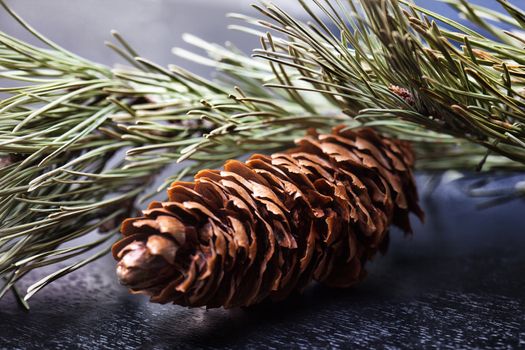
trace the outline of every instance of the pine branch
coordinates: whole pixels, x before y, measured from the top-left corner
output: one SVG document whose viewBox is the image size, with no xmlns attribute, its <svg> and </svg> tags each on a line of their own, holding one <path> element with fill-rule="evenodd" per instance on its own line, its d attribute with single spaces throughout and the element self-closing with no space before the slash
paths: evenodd
<svg viewBox="0 0 525 350">
<path fill-rule="evenodd" d="M 391 0 L 351 1 L 347 6 L 341 2 L 315 1 L 316 6 L 326 19 L 322 19 L 306 2 L 300 1 L 311 19 L 311 23 L 300 22 L 273 4 L 254 7 L 272 22 L 248 21 L 277 33 L 267 36 L 266 42 L 272 41 L 280 43 L 276 50 L 269 50 L 266 44 L 255 55 L 286 66 L 295 81 L 304 81 L 313 84 L 314 88 L 305 88 L 334 98 L 347 114 L 367 125 L 381 126 L 382 131 L 391 132 L 403 138 L 412 138 L 413 132 L 424 136 L 425 140 L 432 140 L 435 133 L 452 136 L 454 141 L 464 140 L 469 149 L 472 142 L 491 152 L 525 164 L 525 137 L 524 130 L 525 104 L 523 90 L 525 83 L 523 76 L 525 54 L 521 44 L 515 38 L 500 30 L 501 35 L 508 35 L 506 42 L 489 39 L 466 27 L 415 5 L 403 2 L 406 6 L 402 7 L 398 1 Z M 296 84 L 269 84 L 268 86 L 293 91 L 306 90 Z M 506 9 L 516 19 L 502 18 L 519 24 L 519 12 L 505 2 Z M 405 99 L 395 91 L 398 86 L 409 92 L 410 100 Z M 438 24 L 439 20 L 454 29 L 448 30 Z M 392 121 L 397 128 L 390 128 Z"/>
<path fill-rule="evenodd" d="M 0 192 L 0 274 L 5 282 L 0 292 L 0 298 L 31 270 L 59 263 L 93 250 L 96 254 L 78 261 L 35 283 L 28 290 L 26 299 L 57 278 L 83 266 L 103 252 L 112 240 L 121 217 L 130 215 L 138 196 L 146 196 L 155 174 L 168 165 L 189 158 L 193 159 L 159 188 L 203 168 L 215 167 L 226 159 L 239 157 L 250 151 L 276 149 L 288 145 L 308 127 L 329 127 L 348 118 L 339 115 L 329 118 L 319 118 L 319 114 L 306 113 L 303 107 L 291 99 L 261 87 L 262 81 L 271 80 L 272 72 L 248 57 L 192 38 L 188 38 L 208 51 L 216 68 L 224 74 L 223 83 L 210 81 L 175 66 L 166 69 L 140 57 L 135 57 L 136 53 L 117 32 L 113 33 L 119 44 L 106 44 L 132 64 L 133 68 L 111 69 L 76 57 L 37 33 L 9 10 L 19 21 L 48 47 L 40 48 L 0 33 L 0 74 L 2 78 L 20 83 L 1 91 L 11 96 L 0 102 L 0 153 L 3 166 L 0 170 L 2 185 Z M 80 246 L 65 248 L 63 245 L 98 229 L 106 234 Z M 257 97 L 248 97 L 244 91 L 255 92 Z M 235 89 L 229 88 L 230 84 L 239 86 Z"/>
</svg>

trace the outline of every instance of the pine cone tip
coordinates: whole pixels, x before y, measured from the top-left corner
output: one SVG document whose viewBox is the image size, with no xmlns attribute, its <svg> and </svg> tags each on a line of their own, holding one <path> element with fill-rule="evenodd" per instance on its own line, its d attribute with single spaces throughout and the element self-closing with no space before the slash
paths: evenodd
<svg viewBox="0 0 525 350">
<path fill-rule="evenodd" d="M 120 283 L 135 291 L 146 290 L 151 293 L 150 289 L 155 287 L 159 280 L 165 278 L 174 278 L 178 272 L 172 265 L 174 260 L 176 249 L 174 242 L 161 236 L 153 235 L 148 238 L 146 242 L 138 240 L 128 241 L 122 241 L 116 244 L 113 248 L 115 258 L 119 261 L 117 265 L 117 275 Z"/>
</svg>

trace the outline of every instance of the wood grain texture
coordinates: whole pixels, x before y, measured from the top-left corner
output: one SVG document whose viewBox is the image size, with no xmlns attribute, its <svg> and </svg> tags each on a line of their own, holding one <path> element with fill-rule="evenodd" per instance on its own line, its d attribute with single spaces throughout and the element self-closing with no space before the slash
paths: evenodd
<svg viewBox="0 0 525 350">
<path fill-rule="evenodd" d="M 394 231 L 390 252 L 372 263 L 366 281 L 358 287 L 348 290 L 335 290 L 316 285 L 280 304 L 268 304 L 248 309 L 223 310 L 185 309 L 177 306 L 148 304 L 145 297 L 128 295 L 114 277 L 114 262 L 110 259 L 104 259 L 57 282 L 32 300 L 30 313 L 21 312 L 10 296 L 0 303 L 0 349 L 136 349 L 189 349 L 199 348 L 222 349 L 255 348 L 273 349 L 292 348 L 383 348 L 394 349 L 415 348 L 464 349 L 475 348 L 513 349 L 525 347 L 525 265 L 524 202 L 517 202 L 480 212 L 475 209 L 476 202 L 460 193 L 454 185 L 438 187 L 431 200 L 424 201 L 428 216 L 427 224 L 416 227 L 413 238 L 403 239 L 400 232 Z M 424 177 L 419 176 L 420 183 L 426 182 Z"/>
</svg>

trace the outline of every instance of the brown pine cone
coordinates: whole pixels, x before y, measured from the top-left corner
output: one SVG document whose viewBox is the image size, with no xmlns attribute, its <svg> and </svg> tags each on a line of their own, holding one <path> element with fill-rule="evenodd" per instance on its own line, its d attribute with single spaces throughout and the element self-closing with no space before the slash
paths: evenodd
<svg viewBox="0 0 525 350">
<path fill-rule="evenodd" d="M 364 264 L 379 250 L 386 246 L 389 227 L 392 223 L 410 233 L 409 211 L 422 218 L 411 168 L 414 160 L 408 144 L 381 137 L 370 129 L 344 131 L 340 126 L 332 134 L 320 135 L 313 132 L 297 142 L 298 147 L 272 156 L 254 155 L 244 163 L 233 160 L 227 162 L 222 170 L 204 170 L 195 175 L 195 182 L 175 182 L 168 190 L 169 202 L 153 202 L 140 218 L 127 219 L 122 225 L 123 239 L 113 246 L 113 255 L 118 261 L 117 273 L 120 281 L 134 292 L 150 295 L 152 302 L 172 303 L 193 307 L 233 307 L 253 305 L 269 298 L 279 300 L 304 287 L 314 280 L 336 287 L 349 287 L 365 276 Z"/>
</svg>

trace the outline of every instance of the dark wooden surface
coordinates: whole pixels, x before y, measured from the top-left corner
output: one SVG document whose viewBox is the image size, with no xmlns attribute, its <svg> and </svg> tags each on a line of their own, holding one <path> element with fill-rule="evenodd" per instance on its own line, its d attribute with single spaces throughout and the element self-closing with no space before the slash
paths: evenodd
<svg viewBox="0 0 525 350">
<path fill-rule="evenodd" d="M 525 348 L 525 202 L 519 201 L 482 211 L 475 208 L 478 201 L 464 195 L 457 183 L 439 186 L 425 202 L 428 218 L 425 225 L 417 224 L 414 237 L 407 238 L 394 229 L 389 253 L 370 264 L 368 277 L 363 284 L 349 290 L 335 290 L 314 285 L 303 294 L 276 305 L 265 305 L 246 310 L 190 310 L 174 306 L 151 305 L 144 297 L 130 295 L 115 281 L 113 260 L 105 258 L 56 282 L 31 300 L 31 311 L 27 313 L 18 308 L 10 295 L 0 302 L 0 349 L 79 349 L 280 348 L 437 348 L 444 349 L 467 348 L 489 348 L 508 349 Z M 116 0 L 108 1 L 52 0 L 44 2 L 36 0 L 19 0 L 14 7 L 39 29 L 68 48 L 89 58 L 108 63 L 116 59 L 101 44 L 111 28 L 118 28 L 148 57 L 165 64 L 174 60 L 168 52 L 171 46 L 180 44 L 180 34 L 184 31 L 194 32 L 211 40 L 222 41 L 233 34 L 225 33 L 223 12 L 246 10 L 248 0 L 216 2 L 173 0 Z M 23 36 L 9 20 L 0 11 L 0 29 Z M 246 48 L 258 45 L 238 35 L 232 36 Z M 428 178 L 420 175 L 420 184 L 423 189 Z"/>
<path fill-rule="evenodd" d="M 369 276 L 361 285 L 349 290 L 336 290 L 314 285 L 303 295 L 295 296 L 280 304 L 264 305 L 250 309 L 223 310 L 185 309 L 177 306 L 149 304 L 143 296 L 130 296 L 114 279 L 114 262 L 110 259 L 104 259 L 59 281 L 32 299 L 30 313 L 22 312 L 10 296 L 0 303 L 0 343 L 3 348 L 66 349 L 72 348 L 91 349 L 268 348 L 438 348 L 443 349 L 470 348 L 525 349 L 525 260 L 524 203 L 520 201 L 482 211 L 476 210 L 476 202 L 459 191 L 457 185 L 438 186 L 431 199 L 424 200 L 428 218 L 425 225 L 417 224 L 415 236 L 404 239 L 401 233 L 394 229 L 390 251 L 386 256 L 377 258 L 369 267 Z M 420 183 L 423 188 L 426 177 L 420 176 Z"/>
</svg>

